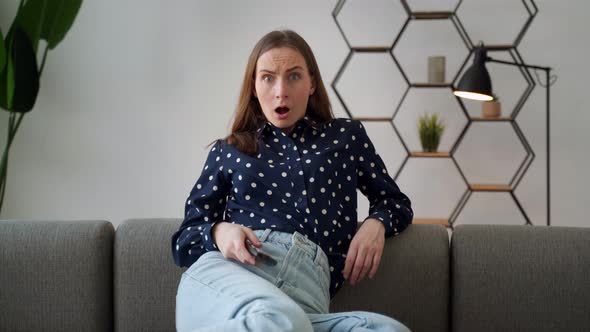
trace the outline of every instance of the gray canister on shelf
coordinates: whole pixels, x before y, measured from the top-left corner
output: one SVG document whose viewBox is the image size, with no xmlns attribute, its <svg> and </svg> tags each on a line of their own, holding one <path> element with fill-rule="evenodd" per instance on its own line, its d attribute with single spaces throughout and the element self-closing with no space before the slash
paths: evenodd
<svg viewBox="0 0 590 332">
<path fill-rule="evenodd" d="M 446 62 L 445 56 L 428 56 L 428 83 L 445 83 L 445 60 Z"/>
</svg>

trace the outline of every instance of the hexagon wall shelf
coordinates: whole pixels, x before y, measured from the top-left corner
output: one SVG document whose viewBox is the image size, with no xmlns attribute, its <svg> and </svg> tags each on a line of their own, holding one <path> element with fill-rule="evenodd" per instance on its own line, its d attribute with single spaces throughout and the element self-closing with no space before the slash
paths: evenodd
<svg viewBox="0 0 590 332">
<path fill-rule="evenodd" d="M 535 86 L 532 74 L 525 68 L 499 69 L 491 65 L 490 71 L 505 72 L 505 81 L 518 82 L 522 87 L 517 94 L 507 99 L 506 106 L 510 113 L 499 118 L 482 118 L 472 110 L 472 104 L 454 96 L 452 92 L 462 74 L 471 62 L 475 44 L 470 37 L 469 29 L 480 39 L 480 33 L 485 30 L 477 24 L 485 24 L 464 15 L 462 0 L 452 3 L 446 2 L 442 11 L 438 1 L 431 1 L 427 7 L 435 10 L 423 10 L 423 5 L 411 7 L 406 0 L 376 0 L 380 6 L 360 0 L 339 0 L 332 13 L 333 19 L 350 50 L 331 85 L 348 116 L 376 128 L 386 128 L 379 135 L 379 145 L 386 147 L 387 139 L 383 137 L 391 134 L 391 147 L 405 156 L 386 161 L 395 180 L 411 188 L 419 188 L 421 183 L 409 183 L 433 175 L 433 167 L 445 167 L 452 170 L 454 187 L 434 211 L 441 214 L 415 218 L 414 223 L 440 224 L 452 228 L 473 193 L 478 193 L 478 203 L 483 195 L 501 195 L 503 201 L 511 199 L 514 204 L 506 204 L 506 211 L 496 209 L 495 213 L 501 215 L 509 210 L 520 210 L 526 224 L 532 224 L 514 192 L 535 157 L 533 150 L 515 120 Z M 486 4 L 485 10 L 503 15 L 514 22 L 511 28 L 501 27 L 508 32 L 499 40 L 489 40 L 485 44 L 489 51 L 502 58 L 520 64 L 524 62 L 517 48 L 538 11 L 533 0 L 522 0 L 523 7 L 509 14 L 494 1 Z M 443 110 L 452 123 L 448 126 L 452 131 L 441 144 L 444 152 L 428 153 L 420 152 L 415 130 L 402 127 L 399 122 L 414 122 L 419 113 Z M 410 73 L 403 68 L 425 63 L 427 58 L 407 53 L 407 49 L 426 44 L 433 33 L 444 34 L 444 42 L 430 39 L 431 52 L 448 56 L 452 61 L 447 64 L 447 83 L 426 83 L 425 73 Z M 494 131 L 482 129 L 489 126 L 502 126 L 506 135 L 495 139 L 510 151 L 498 152 L 475 151 L 463 139 L 472 135 L 489 134 Z M 486 164 L 500 163 L 505 174 L 488 182 L 472 173 L 486 157 L 491 159 Z M 415 199 L 418 204 L 426 205 L 436 199 L 433 194 L 417 190 Z M 429 180 L 433 186 L 441 186 L 435 177 Z M 474 163 L 467 158 L 475 155 L 478 160 Z M 416 168 L 424 173 L 412 175 Z M 456 40 L 449 47 L 448 38 Z M 470 207 L 467 214 L 473 214 L 474 207 Z M 413 165 L 410 169 L 404 171 L 405 165 Z M 430 103 L 424 102 L 426 94 Z M 462 217 L 457 223 L 465 223 Z M 379 30 L 385 25 L 386 31 Z M 493 16 L 494 23 L 499 20 Z"/>
</svg>

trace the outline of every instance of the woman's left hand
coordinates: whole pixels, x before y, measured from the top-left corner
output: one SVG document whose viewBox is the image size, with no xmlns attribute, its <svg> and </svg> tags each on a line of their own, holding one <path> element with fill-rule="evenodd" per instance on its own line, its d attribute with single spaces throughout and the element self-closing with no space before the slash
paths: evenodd
<svg viewBox="0 0 590 332">
<path fill-rule="evenodd" d="M 369 278 L 373 278 L 377 271 L 380 263 L 384 246 L 384 241 L 385 229 L 382 223 L 376 219 L 367 219 L 358 230 L 352 240 L 348 252 L 343 273 L 345 279 L 349 280 L 350 284 L 353 285 L 357 282 L 361 281 L 368 274 Z"/>
</svg>

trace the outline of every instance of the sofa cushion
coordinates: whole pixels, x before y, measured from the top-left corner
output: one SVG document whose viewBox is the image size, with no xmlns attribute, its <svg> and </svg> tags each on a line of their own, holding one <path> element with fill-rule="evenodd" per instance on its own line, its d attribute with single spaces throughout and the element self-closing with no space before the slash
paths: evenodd
<svg viewBox="0 0 590 332">
<path fill-rule="evenodd" d="M 172 259 L 170 242 L 172 234 L 177 230 L 181 223 L 182 219 L 137 219 L 126 221 L 119 225 L 116 231 L 114 253 L 114 289 L 115 331 L 175 331 L 175 304 L 176 292 L 181 276 L 185 269 L 178 268 Z"/>
<path fill-rule="evenodd" d="M 432 225 L 412 225 L 399 236 L 386 240 L 386 247 L 379 272 L 373 280 L 366 280 L 353 287 L 344 286 L 332 303 L 332 310 L 366 310 L 387 314 L 401 321 L 415 331 L 448 331 L 449 266 L 449 245 L 447 233 L 443 227 Z M 125 221 L 117 228 L 115 243 L 114 285 L 115 295 L 115 331 L 174 331 L 175 321 L 175 297 L 181 275 L 186 269 L 177 267 L 173 262 L 170 250 L 170 239 L 181 223 L 181 219 L 137 219 Z"/>
<path fill-rule="evenodd" d="M 532 226 L 462 225 L 456 227 L 452 237 L 451 263 L 452 275 L 452 311 L 453 331 L 590 331 L 590 228 L 576 228 Z"/>
<path fill-rule="evenodd" d="M 114 227 L 107 221 L 33 221 L 5 220 L 0 222 L 0 331 L 111 331 L 113 326 L 112 311 L 112 250 L 114 235 Z"/>
<path fill-rule="evenodd" d="M 448 318 L 449 308 L 448 303 L 450 279 L 449 274 L 449 241 L 447 232 L 444 227 L 436 225 L 411 225 L 397 237 L 387 239 L 379 270 L 373 279 L 366 279 L 354 286 L 346 283 L 331 303 L 331 311 L 347 311 L 362 310 L 376 312 L 390 316 L 403 323 L 414 332 L 429 331 L 443 332 L 448 330 L 449 323 Z"/>
</svg>

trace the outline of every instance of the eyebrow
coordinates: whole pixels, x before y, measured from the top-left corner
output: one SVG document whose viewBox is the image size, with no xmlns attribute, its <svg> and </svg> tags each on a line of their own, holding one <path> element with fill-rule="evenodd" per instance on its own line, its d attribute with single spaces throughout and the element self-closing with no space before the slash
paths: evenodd
<svg viewBox="0 0 590 332">
<path fill-rule="evenodd" d="M 291 68 L 286 70 L 288 72 L 289 72 L 299 69 L 303 70 L 303 68 L 302 67 L 297 65 L 298 66 L 295 66 Z M 267 72 L 272 74 L 276 74 L 276 73 L 270 70 L 265 69 L 261 69 L 261 70 L 258 71 L 261 72 Z"/>
</svg>

